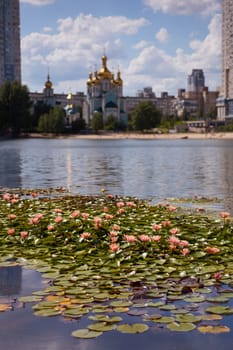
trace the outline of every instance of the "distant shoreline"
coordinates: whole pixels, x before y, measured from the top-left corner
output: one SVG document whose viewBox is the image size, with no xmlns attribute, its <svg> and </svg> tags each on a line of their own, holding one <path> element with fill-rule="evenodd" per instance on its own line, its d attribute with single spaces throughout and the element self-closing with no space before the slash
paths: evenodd
<svg viewBox="0 0 233 350">
<path fill-rule="evenodd" d="M 191 132 L 183 133 L 168 133 L 162 134 L 152 133 L 148 134 L 144 133 L 134 133 L 126 132 L 124 133 L 111 133 L 89 134 L 83 134 L 61 135 L 47 134 L 31 133 L 26 136 L 27 138 L 64 139 L 76 139 L 99 140 L 103 140 L 134 139 L 150 140 L 155 139 L 162 140 L 185 139 L 195 139 L 199 140 L 210 139 L 233 139 L 233 132 L 205 133 L 189 133 Z"/>
</svg>

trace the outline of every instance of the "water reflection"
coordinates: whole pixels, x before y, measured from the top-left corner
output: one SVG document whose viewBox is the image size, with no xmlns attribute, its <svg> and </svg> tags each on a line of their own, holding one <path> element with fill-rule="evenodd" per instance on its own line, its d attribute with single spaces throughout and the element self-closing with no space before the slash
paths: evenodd
<svg viewBox="0 0 233 350">
<path fill-rule="evenodd" d="M 3 144 L 3 142 L 0 142 L 0 186 L 5 187 L 21 187 L 21 164 L 20 151 L 16 148 L 12 147 L 14 148 L 1 147 Z"/>
<path fill-rule="evenodd" d="M 14 266 L 10 267 L 0 267 L 0 295 L 4 296 L 5 295 L 10 296 L 14 295 L 19 294 L 21 290 L 22 276 L 22 270 L 21 266 Z"/>
<path fill-rule="evenodd" d="M 87 140 L 51 140 L 30 139 L 26 140 L 6 141 L 0 143 L 0 186 L 34 188 L 58 187 L 63 186 L 76 193 L 96 195 L 100 192 L 103 187 L 109 192 L 119 195 L 129 195 L 147 199 L 156 198 L 163 199 L 169 197 L 191 197 L 195 195 L 200 195 L 208 197 L 217 197 L 225 200 L 228 206 L 230 205 L 229 199 L 233 194 L 233 141 L 229 140 Z"/>
</svg>

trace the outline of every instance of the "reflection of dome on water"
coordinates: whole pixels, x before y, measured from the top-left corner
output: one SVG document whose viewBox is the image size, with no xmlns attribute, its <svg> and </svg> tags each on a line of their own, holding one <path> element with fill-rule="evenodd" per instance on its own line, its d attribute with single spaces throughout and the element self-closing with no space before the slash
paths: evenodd
<svg viewBox="0 0 233 350">
<path fill-rule="evenodd" d="M 21 291 L 22 273 L 22 267 L 20 266 L 14 266 L 10 267 L 1 267 L 0 270 L 0 295 L 13 295 L 17 294 Z"/>
</svg>

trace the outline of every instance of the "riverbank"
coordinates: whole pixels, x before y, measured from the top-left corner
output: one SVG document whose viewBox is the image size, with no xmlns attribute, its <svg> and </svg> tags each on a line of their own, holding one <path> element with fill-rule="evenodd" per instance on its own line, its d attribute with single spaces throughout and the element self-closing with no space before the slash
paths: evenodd
<svg viewBox="0 0 233 350">
<path fill-rule="evenodd" d="M 88 134 L 84 134 L 62 135 L 46 134 L 32 133 L 26 136 L 32 138 L 53 138 L 62 139 L 66 138 L 75 139 L 115 139 L 142 139 L 147 140 L 156 139 L 160 140 L 161 139 L 192 139 L 233 139 L 233 132 L 208 133 L 166 133 L 162 134 L 152 133 L 134 133 L 127 132 L 123 133 L 110 133 Z"/>
</svg>

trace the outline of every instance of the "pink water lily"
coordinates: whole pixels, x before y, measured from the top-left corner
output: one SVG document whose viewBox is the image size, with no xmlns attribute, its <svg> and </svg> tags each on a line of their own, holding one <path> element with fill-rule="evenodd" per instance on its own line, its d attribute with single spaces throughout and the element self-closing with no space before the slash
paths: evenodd
<svg viewBox="0 0 233 350">
<path fill-rule="evenodd" d="M 70 217 L 75 218 L 76 218 L 80 215 L 80 211 L 76 210 L 74 211 L 70 214 Z"/>
<path fill-rule="evenodd" d="M 165 228 L 169 227 L 171 223 L 169 220 L 165 220 L 163 221 L 162 222 L 162 226 Z"/>
<path fill-rule="evenodd" d="M 140 241 L 145 242 L 146 242 L 150 241 L 150 237 L 147 235 L 144 234 L 139 236 Z"/>
<path fill-rule="evenodd" d="M 154 224 L 153 227 L 154 230 L 157 231 L 161 230 L 162 226 L 157 224 Z"/>
<path fill-rule="evenodd" d="M 94 220 L 94 225 L 95 229 L 99 229 L 102 225 L 102 218 L 98 217 L 95 217 Z"/>
<path fill-rule="evenodd" d="M 160 235 L 154 235 L 156 236 L 152 236 L 152 241 L 156 242 L 160 241 L 161 237 Z"/>
<path fill-rule="evenodd" d="M 10 201 L 11 197 L 12 196 L 8 193 L 4 193 L 6 194 L 3 194 L 3 200 L 6 201 Z"/>
<path fill-rule="evenodd" d="M 15 233 L 15 229 L 13 228 L 9 228 L 11 229 L 8 229 L 7 233 L 8 231 L 8 235 L 14 235 Z"/>
<path fill-rule="evenodd" d="M 28 232 L 26 231 L 21 231 L 20 234 L 21 238 L 23 239 L 27 237 L 28 236 Z"/>
<path fill-rule="evenodd" d="M 181 254 L 184 256 L 188 255 L 190 252 L 191 251 L 187 248 L 183 248 L 185 249 L 182 249 Z"/>
<path fill-rule="evenodd" d="M 129 243 L 135 243 L 137 240 L 135 236 L 133 235 L 126 235 L 126 233 L 123 237 L 124 240 Z"/>
<path fill-rule="evenodd" d="M 16 219 L 17 216 L 14 214 L 9 214 L 8 217 L 9 220 L 13 220 Z"/>
<path fill-rule="evenodd" d="M 181 231 L 177 228 L 173 228 L 172 229 L 171 228 L 169 232 L 171 233 L 169 234 L 175 235 Z"/>
<path fill-rule="evenodd" d="M 113 243 L 109 245 L 111 246 L 109 248 L 111 249 L 109 250 L 115 253 L 118 252 L 120 248 L 119 244 L 115 243 Z"/>
<path fill-rule="evenodd" d="M 84 232 L 79 236 L 83 239 L 87 239 L 91 237 L 91 234 L 88 232 Z"/>
<path fill-rule="evenodd" d="M 56 223 L 61 223 L 63 221 L 63 217 L 59 215 L 59 216 L 56 217 L 55 220 Z"/>
<path fill-rule="evenodd" d="M 220 249 L 216 247 L 213 247 L 207 246 L 205 249 L 206 252 L 210 254 L 216 254 L 220 252 Z"/>
</svg>

